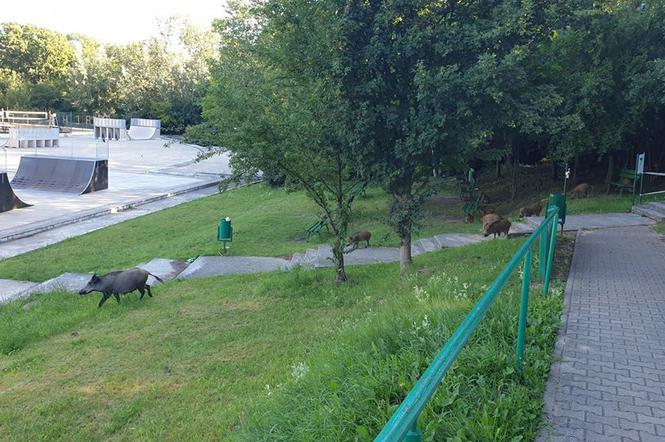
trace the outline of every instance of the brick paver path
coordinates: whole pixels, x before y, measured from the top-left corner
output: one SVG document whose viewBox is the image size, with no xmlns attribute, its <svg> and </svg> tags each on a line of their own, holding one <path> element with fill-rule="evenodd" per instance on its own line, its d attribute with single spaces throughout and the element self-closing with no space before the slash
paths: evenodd
<svg viewBox="0 0 665 442">
<path fill-rule="evenodd" d="M 552 367 L 545 400 L 548 425 L 541 434 L 540 441 L 627 441 L 665 441 L 665 243 L 649 227 L 632 227 L 579 232 L 566 292 L 566 304 L 556 352 L 559 359 Z"/>
</svg>

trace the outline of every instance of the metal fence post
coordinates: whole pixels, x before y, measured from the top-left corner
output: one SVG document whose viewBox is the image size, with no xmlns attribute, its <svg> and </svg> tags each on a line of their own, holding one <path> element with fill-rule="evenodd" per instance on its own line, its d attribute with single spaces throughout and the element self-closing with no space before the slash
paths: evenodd
<svg viewBox="0 0 665 442">
<path fill-rule="evenodd" d="M 551 234 L 549 243 L 548 254 L 545 273 L 544 288 L 544 294 L 547 295 L 549 291 L 550 279 L 551 275 L 551 271 L 553 263 L 556 241 L 557 227 L 558 217 L 554 216 L 552 220 Z"/>
<path fill-rule="evenodd" d="M 548 253 L 548 246 L 549 232 L 548 228 L 544 228 L 540 234 L 539 241 L 539 255 L 538 275 L 542 281 L 545 277 L 546 262 Z"/>
<path fill-rule="evenodd" d="M 520 307 L 518 329 L 518 335 L 516 353 L 516 372 L 521 375 L 523 371 L 523 360 L 526 332 L 528 308 L 529 292 L 531 280 L 531 276 L 532 254 L 531 249 L 528 249 L 524 258 Z"/>
<path fill-rule="evenodd" d="M 409 431 L 404 438 L 404 442 L 421 442 L 422 440 L 422 432 L 418 429 L 417 424 L 417 418 L 412 425 L 411 429 Z"/>
</svg>

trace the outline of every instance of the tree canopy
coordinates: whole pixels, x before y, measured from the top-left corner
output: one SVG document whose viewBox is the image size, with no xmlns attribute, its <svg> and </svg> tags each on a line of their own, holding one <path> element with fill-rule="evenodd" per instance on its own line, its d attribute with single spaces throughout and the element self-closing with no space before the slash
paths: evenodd
<svg viewBox="0 0 665 442">
<path fill-rule="evenodd" d="M 66 35 L 29 25 L 7 23 L 0 25 L 0 107 L 24 110 L 47 110 L 106 116 L 160 118 L 165 132 L 184 132 L 185 127 L 201 122 L 201 103 L 209 82 L 207 59 L 215 57 L 216 37 L 211 31 L 201 31 L 185 20 L 172 18 L 160 23 L 160 34 L 145 41 L 121 45 L 106 45 L 84 35 Z"/>
<path fill-rule="evenodd" d="M 626 166 L 636 149 L 651 149 L 654 163 L 665 161 L 663 138 L 665 7 L 659 1 L 509 1 L 433 2 L 425 0 L 337 0 L 320 5 L 302 0 L 257 0 L 230 5 L 231 14 L 242 20 L 219 22 L 218 31 L 227 44 L 222 46 L 204 106 L 205 124 L 189 131 L 194 138 L 229 148 L 238 160 L 268 172 L 279 161 L 293 161 L 331 145 L 347 155 L 353 171 L 347 178 L 362 177 L 384 187 L 393 197 L 388 221 L 401 238 L 403 270 L 410 260 L 410 238 L 423 202 L 435 186 L 434 174 L 457 175 L 469 167 L 512 162 L 514 172 L 522 162 L 585 160 L 586 165 L 606 162 L 610 180 L 617 162 Z M 261 158 L 246 155 L 248 145 L 261 145 Z"/>
</svg>

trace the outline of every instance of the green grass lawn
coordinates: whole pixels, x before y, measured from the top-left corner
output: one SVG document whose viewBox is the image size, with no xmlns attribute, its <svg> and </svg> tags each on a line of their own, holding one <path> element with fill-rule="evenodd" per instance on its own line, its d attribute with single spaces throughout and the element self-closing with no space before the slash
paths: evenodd
<svg viewBox="0 0 665 442">
<path fill-rule="evenodd" d="M 139 302 L 137 294 L 125 296 L 119 305 L 112 300 L 97 310 L 98 295 L 80 296 L 61 293 L 15 301 L 0 308 L 0 440 L 371 440 L 433 356 L 522 241 L 500 240 L 418 256 L 412 274 L 400 281 L 396 263 L 349 268 L 350 284 L 336 285 L 330 269 L 176 281 L 154 288 L 155 296 Z M 544 390 L 561 309 L 561 292 L 545 298 L 533 290 L 523 380 L 512 371 L 518 307 L 518 278 L 514 278 L 443 383 L 421 420 L 427 439 L 532 440 L 539 428 Z M 227 215 L 226 207 L 241 200 L 240 192 L 193 203 L 193 207 Z M 257 200 L 269 189 L 257 187 L 245 190 Z M 291 244 L 273 244 L 274 253 L 286 253 Z M 167 242 L 161 243 L 164 253 L 179 249 Z M 114 235 L 97 232 L 97 238 L 111 241 Z M 198 210 L 191 210 L 191 221 L 200 220 Z M 279 227 L 279 232 L 296 232 L 299 228 Z M 173 211 L 164 218 L 180 224 Z M 173 237 L 174 242 L 188 245 L 184 238 Z M 237 249 L 258 250 L 250 243 Z M 126 256 L 114 256 L 120 262 L 128 262 Z M 184 256 L 197 251 L 192 244 Z M 302 211 L 302 222 L 312 216 Z M 157 244 L 145 247 L 159 252 Z M 61 260 L 69 259 L 64 248 Z M 230 213 L 238 221 L 243 215 Z"/>
<path fill-rule="evenodd" d="M 231 216 L 234 229 L 234 238 L 228 253 L 232 255 L 261 256 L 287 256 L 325 242 L 328 238 L 325 229 L 320 239 L 317 235 L 306 242 L 306 228 L 318 219 L 317 207 L 301 192 L 288 192 L 263 185 L 253 185 L 197 200 L 80 236 L 10 259 L 0 261 L 0 278 L 41 281 L 57 276 L 65 272 L 96 272 L 100 273 L 132 267 L 157 257 L 184 260 L 202 255 L 216 255 L 223 248 L 216 240 L 216 226 L 222 216 Z M 388 195 L 377 189 L 370 189 L 366 195 L 357 199 L 351 230 L 369 230 L 372 234 L 372 246 L 398 246 L 399 240 L 384 223 L 388 204 Z M 426 204 L 423 225 L 415 234 L 415 238 L 449 232 L 479 232 L 481 228 L 479 223 L 469 225 L 462 222 L 462 203 L 457 199 L 438 195 Z"/>
<path fill-rule="evenodd" d="M 665 222 L 659 222 L 654 225 L 653 224 L 653 229 L 659 234 L 661 235 L 665 235 Z"/>
</svg>

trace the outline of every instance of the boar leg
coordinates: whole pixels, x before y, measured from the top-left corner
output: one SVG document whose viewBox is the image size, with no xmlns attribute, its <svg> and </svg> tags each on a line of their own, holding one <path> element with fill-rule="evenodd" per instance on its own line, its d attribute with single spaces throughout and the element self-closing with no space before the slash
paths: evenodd
<svg viewBox="0 0 665 442">
<path fill-rule="evenodd" d="M 151 286 L 146 284 L 145 287 L 149 296 L 149 297 L 153 297 L 151 291 Z"/>
<path fill-rule="evenodd" d="M 140 295 L 140 300 L 142 300 L 145 294 L 145 292 L 144 288 L 139 287 L 137 290 L 140 292 L 141 296 Z"/>
<path fill-rule="evenodd" d="M 108 300 L 111 295 L 112 294 L 104 292 L 102 297 L 98 305 L 98 308 L 102 307 L 103 304 Z"/>
<path fill-rule="evenodd" d="M 113 295 L 115 298 L 118 304 L 120 304 L 120 295 L 118 293 L 114 293 Z"/>
<path fill-rule="evenodd" d="M 366 248 L 369 248 L 370 247 L 369 240 L 369 239 L 366 241 L 367 245 L 366 243 Z"/>
</svg>

